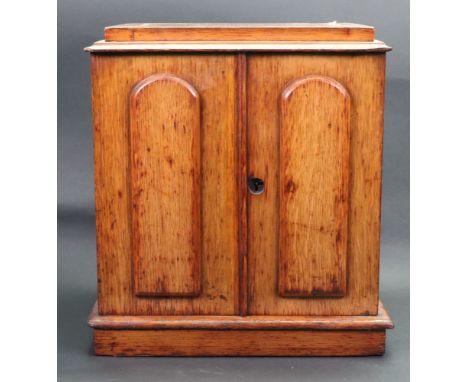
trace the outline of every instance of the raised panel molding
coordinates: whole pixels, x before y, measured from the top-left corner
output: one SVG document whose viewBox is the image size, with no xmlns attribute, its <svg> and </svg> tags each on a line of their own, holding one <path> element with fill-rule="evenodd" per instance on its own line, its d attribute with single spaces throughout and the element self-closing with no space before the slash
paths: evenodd
<svg viewBox="0 0 468 382">
<path fill-rule="evenodd" d="M 349 196 L 348 192 L 350 131 L 350 97 L 344 86 L 335 80 L 325 76 L 309 75 L 293 81 L 283 89 L 280 98 L 279 201 L 279 261 L 278 294 L 283 297 L 340 297 L 345 295 L 347 283 L 346 275 Z"/>
<path fill-rule="evenodd" d="M 134 86 L 130 95 L 130 120 L 132 227 L 133 283 L 134 293 L 139 296 L 198 296 L 201 291 L 201 198 L 200 173 L 201 157 L 200 134 L 200 96 L 193 86 L 183 79 L 171 74 L 155 74 L 146 78 Z"/>
</svg>

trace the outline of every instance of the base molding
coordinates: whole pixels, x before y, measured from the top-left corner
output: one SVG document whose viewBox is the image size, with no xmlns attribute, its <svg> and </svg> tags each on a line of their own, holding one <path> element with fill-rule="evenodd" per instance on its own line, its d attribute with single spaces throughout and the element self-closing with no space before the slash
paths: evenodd
<svg viewBox="0 0 468 382">
<path fill-rule="evenodd" d="M 240 317 L 226 316 L 179 316 L 175 317 L 113 316 L 99 316 L 96 306 L 90 316 L 89 324 L 94 330 L 94 349 L 96 355 L 125 356 L 355 356 L 382 355 L 385 350 L 386 329 L 393 329 L 393 323 L 381 303 L 378 316 L 295 316 L 281 317 L 259 316 Z"/>
</svg>

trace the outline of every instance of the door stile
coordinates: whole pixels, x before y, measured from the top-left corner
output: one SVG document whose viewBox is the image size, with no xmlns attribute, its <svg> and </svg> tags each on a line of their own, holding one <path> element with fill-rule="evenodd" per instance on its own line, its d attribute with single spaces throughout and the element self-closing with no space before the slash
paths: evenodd
<svg viewBox="0 0 468 382">
<path fill-rule="evenodd" d="M 239 211 L 238 226 L 239 273 L 239 300 L 238 311 L 240 316 L 246 316 L 248 309 L 248 232 L 247 210 L 248 212 L 247 181 L 248 172 L 247 163 L 247 92 L 246 88 L 247 68 L 247 61 L 245 52 L 237 55 L 237 71 L 238 93 L 237 113 L 238 123 L 238 204 Z"/>
</svg>

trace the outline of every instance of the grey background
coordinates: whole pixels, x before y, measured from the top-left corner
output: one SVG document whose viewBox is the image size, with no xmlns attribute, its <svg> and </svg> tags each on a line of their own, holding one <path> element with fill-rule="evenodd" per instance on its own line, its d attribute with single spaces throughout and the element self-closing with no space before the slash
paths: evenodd
<svg viewBox="0 0 468 382">
<path fill-rule="evenodd" d="M 352 381 L 409 381 L 409 2 L 405 0 L 386 1 L 382 0 L 271 1 L 213 1 L 173 1 L 58 0 L 58 258 L 58 376 L 61 381 Z M 93 356 L 91 349 L 91 331 L 86 324 L 87 316 L 96 298 L 95 239 L 93 187 L 92 139 L 89 75 L 89 58 L 81 49 L 102 37 L 104 26 L 130 22 L 326 22 L 334 20 L 366 24 L 376 26 L 377 37 L 394 48 L 388 55 L 382 201 L 381 275 L 381 297 L 395 322 L 396 330 L 388 331 L 387 353 L 382 357 L 324 358 L 115 358 Z"/>
</svg>

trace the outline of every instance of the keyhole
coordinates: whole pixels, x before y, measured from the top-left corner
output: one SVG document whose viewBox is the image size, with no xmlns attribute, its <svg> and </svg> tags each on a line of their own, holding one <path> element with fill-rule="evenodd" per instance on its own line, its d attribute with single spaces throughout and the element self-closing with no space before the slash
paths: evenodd
<svg viewBox="0 0 468 382">
<path fill-rule="evenodd" d="M 249 177 L 248 180 L 248 184 L 249 192 L 254 195 L 258 195 L 263 193 L 264 191 L 265 185 L 264 187 L 264 182 L 262 179 L 254 177 Z"/>
</svg>

